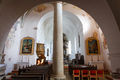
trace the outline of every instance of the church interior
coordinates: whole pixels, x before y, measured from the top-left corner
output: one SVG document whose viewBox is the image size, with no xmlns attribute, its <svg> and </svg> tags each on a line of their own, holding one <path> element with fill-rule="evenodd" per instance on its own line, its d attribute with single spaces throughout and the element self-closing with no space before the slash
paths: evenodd
<svg viewBox="0 0 120 80">
<path fill-rule="evenodd" d="M 6 33 L 6 38 L 2 37 L 2 28 L 0 31 L 0 37 L 3 39 L 0 39 L 0 53 L 0 80 L 120 80 L 120 66 L 119 62 L 120 58 L 119 41 L 119 36 L 120 32 L 119 32 L 117 24 L 110 9 L 107 4 L 106 0 L 101 0 L 100 3 L 104 9 L 99 5 L 95 4 L 94 1 L 90 4 L 96 7 L 95 11 L 102 15 L 96 18 L 94 14 L 89 13 L 89 5 L 87 6 L 88 10 L 83 6 L 80 7 L 71 3 L 63 1 L 56 1 L 41 3 L 33 5 L 22 13 L 14 19 L 14 22 Z M 103 12 L 99 11 L 103 10 Z M 87 1 L 89 0 L 84 0 Z M 8 21 L 10 20 L 5 20 Z"/>
</svg>

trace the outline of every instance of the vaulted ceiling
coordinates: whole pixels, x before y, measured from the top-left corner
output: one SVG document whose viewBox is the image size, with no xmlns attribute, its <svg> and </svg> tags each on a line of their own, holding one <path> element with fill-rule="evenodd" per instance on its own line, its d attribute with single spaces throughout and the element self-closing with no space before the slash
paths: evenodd
<svg viewBox="0 0 120 80">
<path fill-rule="evenodd" d="M 106 0 L 108 3 L 112 11 L 114 16 L 115 16 L 116 21 L 119 27 L 119 31 L 120 29 L 120 0 Z"/>
</svg>

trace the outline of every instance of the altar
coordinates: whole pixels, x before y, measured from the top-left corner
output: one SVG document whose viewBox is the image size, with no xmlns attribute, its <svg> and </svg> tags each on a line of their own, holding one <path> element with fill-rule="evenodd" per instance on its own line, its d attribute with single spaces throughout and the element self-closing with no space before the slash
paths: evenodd
<svg viewBox="0 0 120 80">
<path fill-rule="evenodd" d="M 97 69 L 100 70 L 104 70 L 104 61 L 89 61 L 88 64 L 91 65 L 97 66 Z"/>
<path fill-rule="evenodd" d="M 20 68 L 21 68 L 25 67 L 29 65 L 29 62 L 18 62 L 14 65 L 14 69 L 17 70 Z"/>
</svg>

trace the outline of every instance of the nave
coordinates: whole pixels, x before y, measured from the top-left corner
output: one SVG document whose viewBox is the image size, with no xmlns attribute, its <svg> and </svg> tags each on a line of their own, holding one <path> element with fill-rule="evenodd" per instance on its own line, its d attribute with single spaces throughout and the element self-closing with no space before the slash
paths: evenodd
<svg viewBox="0 0 120 80">
<path fill-rule="evenodd" d="M 111 79 L 111 76 L 116 79 L 116 78 L 119 79 L 119 72 L 120 72 L 119 68 L 114 66 L 115 71 L 112 71 L 111 64 L 110 54 L 106 41 L 105 37 L 100 27 L 97 23 L 88 13 L 74 5 L 67 3 L 58 2 L 54 2 L 55 6 L 53 3 L 48 3 L 41 5 L 39 5 L 29 11 L 29 10 L 20 17 L 15 23 L 11 29 L 5 44 L 5 48 L 3 48 L 3 51 L 1 55 L 0 54 L 1 63 L 5 65 L 3 69 L 4 71 L 2 72 L 2 68 L 0 68 L 2 73 L 1 76 L 7 79 L 22 79 L 26 78 L 31 79 L 34 77 L 34 79 L 43 79 L 64 80 L 65 78 L 68 80 L 73 79 L 92 79 L 90 78 L 98 79 L 99 75 L 97 74 L 102 73 L 102 79 L 107 79 L 105 78 Z M 45 60 L 47 65 L 51 62 L 52 68 L 52 73 L 49 73 L 49 68 L 49 67 L 42 66 L 42 64 Z M 23 65 L 24 63 L 28 63 L 23 67 L 17 66 L 17 70 L 15 65 Z M 76 57 L 77 54 L 81 56 L 82 57 Z M 47 71 L 41 69 L 45 69 L 46 67 Z M 40 46 L 39 47 L 36 45 L 40 44 Z M 48 73 L 44 73 L 44 72 L 48 72 Z M 95 75 L 90 75 L 93 74 Z"/>
</svg>

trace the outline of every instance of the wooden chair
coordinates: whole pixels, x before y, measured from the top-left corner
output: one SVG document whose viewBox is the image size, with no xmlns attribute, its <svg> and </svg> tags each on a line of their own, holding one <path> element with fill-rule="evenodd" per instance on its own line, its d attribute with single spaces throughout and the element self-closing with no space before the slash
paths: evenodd
<svg viewBox="0 0 120 80">
<path fill-rule="evenodd" d="M 89 74 L 90 80 L 92 80 L 93 77 L 95 80 L 97 80 L 97 70 L 90 70 L 89 72 L 90 76 Z"/>
<path fill-rule="evenodd" d="M 81 72 L 82 80 L 84 80 L 84 78 L 87 78 L 89 80 L 89 70 L 81 70 Z"/>
<path fill-rule="evenodd" d="M 104 70 L 97 70 L 97 76 L 98 80 L 99 78 L 103 78 L 100 80 L 104 80 Z"/>
<path fill-rule="evenodd" d="M 75 80 L 76 77 L 78 77 L 79 79 L 80 80 L 80 74 L 80 70 L 73 70 L 73 80 Z"/>
</svg>

